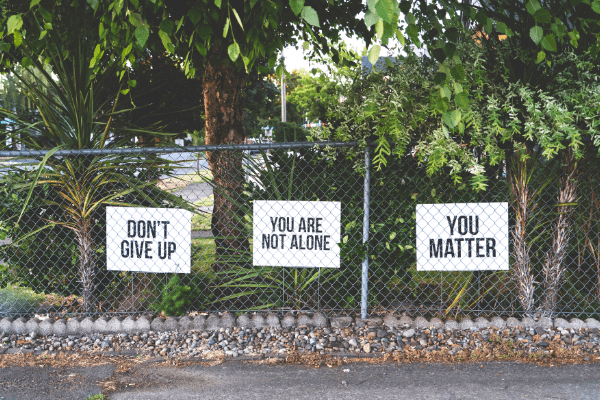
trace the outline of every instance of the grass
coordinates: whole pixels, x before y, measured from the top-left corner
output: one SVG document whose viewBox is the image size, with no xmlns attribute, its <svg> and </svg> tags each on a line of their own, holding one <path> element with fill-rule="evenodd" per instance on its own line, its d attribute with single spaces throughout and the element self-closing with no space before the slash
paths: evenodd
<svg viewBox="0 0 600 400">
<path fill-rule="evenodd" d="M 197 272 L 204 272 L 206 273 L 211 272 L 211 267 L 214 262 L 216 247 L 213 238 L 199 238 L 192 240 L 192 246 L 191 250 L 192 256 L 192 271 Z"/>
<path fill-rule="evenodd" d="M 108 397 L 107 397 L 102 394 L 94 394 L 96 395 L 91 395 L 85 398 L 85 400 L 108 400 Z"/>
<path fill-rule="evenodd" d="M 211 229 L 211 225 L 212 213 L 207 213 L 202 212 L 192 216 L 192 230 L 194 231 L 198 230 L 202 230 L 206 231 Z M 214 196 L 212 195 L 202 199 L 195 204 L 202 207 L 214 206 Z"/>
<path fill-rule="evenodd" d="M 167 191 L 171 192 L 182 189 L 192 183 L 198 183 L 207 182 L 212 180 L 212 174 L 210 170 L 206 169 L 207 170 L 201 170 L 190 174 L 182 175 L 174 177 L 161 180 L 157 183 L 157 187 Z"/>
</svg>

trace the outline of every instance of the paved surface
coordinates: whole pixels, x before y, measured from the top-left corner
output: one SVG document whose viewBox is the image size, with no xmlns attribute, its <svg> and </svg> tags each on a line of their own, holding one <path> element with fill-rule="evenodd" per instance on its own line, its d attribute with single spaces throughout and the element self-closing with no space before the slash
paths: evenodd
<svg viewBox="0 0 600 400">
<path fill-rule="evenodd" d="M 181 197 L 186 200 L 194 203 L 199 201 L 213 194 L 213 190 L 211 185 L 207 182 L 202 182 L 200 183 L 191 183 L 184 188 L 173 192 L 173 194 Z M 211 213 L 212 211 L 212 207 L 209 207 Z M 208 207 L 206 211 L 208 212 Z"/>
<path fill-rule="evenodd" d="M 83 400 L 96 394 L 101 393 L 102 389 L 97 383 L 113 376 L 116 367 L 110 365 L 83 368 L 17 367 L 0 369 L 0 400 L 35 400 L 39 399 L 48 400 L 54 399 L 69 400 Z"/>
<path fill-rule="evenodd" d="M 554 368 L 515 363 L 485 363 L 449 365 L 437 364 L 393 364 L 375 365 L 356 363 L 331 368 L 325 367 L 317 368 L 298 365 L 263 365 L 235 362 L 227 362 L 221 365 L 210 367 L 195 365 L 182 368 L 168 367 L 157 364 L 147 364 L 137 367 L 124 375 L 113 375 L 115 367 L 109 366 L 55 370 L 50 368 L 7 368 L 0 370 L 0 399 L 77 399 L 82 400 L 91 394 L 100 393 L 100 389 L 96 382 L 109 379 L 118 381 L 120 389 L 109 396 L 110 400 L 209 399 L 454 399 L 600 399 L 600 364 L 563 366 Z"/>
</svg>

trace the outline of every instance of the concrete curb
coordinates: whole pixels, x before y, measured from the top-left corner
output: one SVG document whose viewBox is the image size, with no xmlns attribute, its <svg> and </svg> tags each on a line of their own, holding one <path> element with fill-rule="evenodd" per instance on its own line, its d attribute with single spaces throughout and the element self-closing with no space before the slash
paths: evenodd
<svg viewBox="0 0 600 400">
<path fill-rule="evenodd" d="M 490 321 L 482 317 L 473 320 L 466 318 L 459 322 L 450 319 L 445 322 L 438 318 L 426 319 L 420 316 L 415 319 L 405 316 L 398 318 L 390 313 L 384 317 L 362 319 L 345 316 L 328 318 L 321 313 L 301 313 L 296 316 L 290 312 L 282 317 L 272 312 L 264 316 L 258 313 L 251 316 L 243 314 L 236 317 L 231 313 L 200 315 L 193 318 L 189 316 L 181 317 L 169 317 L 165 319 L 158 317 L 153 319 L 147 316 L 123 318 L 119 317 L 77 318 L 52 320 L 33 318 L 28 320 L 23 318 L 5 318 L 0 321 L 0 333 L 9 334 L 23 334 L 33 332 L 42 335 L 85 335 L 95 333 L 104 334 L 156 332 L 182 330 L 214 331 L 223 328 L 239 327 L 244 328 L 291 328 L 300 326 L 317 327 L 331 327 L 341 329 L 348 327 L 353 323 L 359 326 L 376 325 L 384 325 L 391 328 L 410 328 L 423 329 L 430 328 L 450 330 L 469 330 L 491 328 L 503 329 L 521 326 L 525 328 L 558 329 L 600 329 L 600 322 L 590 317 L 585 321 L 573 317 L 570 321 L 560 318 L 553 320 L 544 317 L 537 320 L 526 317 L 520 320 L 512 317 L 505 319 L 496 316 Z"/>
</svg>

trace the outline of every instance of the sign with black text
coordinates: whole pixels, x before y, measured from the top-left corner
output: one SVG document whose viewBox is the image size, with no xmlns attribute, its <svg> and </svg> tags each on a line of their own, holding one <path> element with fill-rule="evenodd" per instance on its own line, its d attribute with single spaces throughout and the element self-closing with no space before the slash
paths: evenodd
<svg viewBox="0 0 600 400">
<path fill-rule="evenodd" d="M 451 204 L 419 204 L 416 208 L 416 227 L 417 271 L 468 271 L 509 270 L 509 240 L 508 217 L 508 203 L 453 203 Z"/>
<path fill-rule="evenodd" d="M 107 269 L 115 271 L 125 271 L 159 273 L 190 273 L 191 259 L 191 212 L 185 210 L 164 208 L 107 207 L 106 211 Z"/>
<path fill-rule="evenodd" d="M 340 250 L 339 246 L 341 230 L 341 206 L 339 202 L 316 201 L 254 201 L 253 208 L 253 266 L 262 266 L 306 267 L 311 268 L 340 268 Z"/>
</svg>

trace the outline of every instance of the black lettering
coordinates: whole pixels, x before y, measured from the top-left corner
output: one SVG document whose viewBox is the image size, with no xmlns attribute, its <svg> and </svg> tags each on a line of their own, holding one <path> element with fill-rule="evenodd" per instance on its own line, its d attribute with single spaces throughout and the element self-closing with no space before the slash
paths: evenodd
<svg viewBox="0 0 600 400">
<path fill-rule="evenodd" d="M 324 235 L 323 238 L 323 249 L 326 250 L 330 250 L 329 245 L 329 243 L 330 235 Z"/>
<path fill-rule="evenodd" d="M 481 255 L 480 250 L 483 251 L 483 245 L 480 245 L 480 242 L 484 241 L 486 239 L 481 238 L 477 238 L 476 241 L 476 257 L 484 257 L 486 256 L 482 254 Z"/>
<path fill-rule="evenodd" d="M 316 221 L 316 233 L 322 233 L 321 226 L 321 220 L 324 218 L 317 218 L 315 219 Z"/>
<path fill-rule="evenodd" d="M 472 242 L 476 239 L 470 238 L 466 239 L 464 239 L 468 244 L 468 256 L 469 258 L 472 257 Z"/>
<path fill-rule="evenodd" d="M 132 220 L 128 220 L 127 223 L 128 228 L 127 229 L 128 237 L 135 237 L 136 235 L 136 222 Z M 133 232 L 132 230 L 133 228 Z"/>
<path fill-rule="evenodd" d="M 459 239 L 454 239 L 457 245 L 457 257 L 460 258 L 461 256 L 461 248 L 462 242 L 465 240 L 462 238 L 457 238 Z"/>
<path fill-rule="evenodd" d="M 281 249 L 284 249 L 284 239 L 286 236 L 286 234 L 279 234 L 281 245 Z"/>
<path fill-rule="evenodd" d="M 460 216 L 458 219 L 458 224 L 457 229 L 459 234 L 463 235 L 467 234 L 468 231 L 467 226 L 467 220 L 466 216 Z"/>
<path fill-rule="evenodd" d="M 287 231 L 289 232 L 293 232 L 294 230 L 294 219 L 295 218 L 291 217 L 292 218 L 286 217 L 286 223 Z M 290 223 L 291 220 L 291 225 Z"/>
<path fill-rule="evenodd" d="M 446 241 L 446 245 L 444 255 L 445 258 L 447 258 L 450 254 L 453 259 L 455 255 L 454 252 L 452 239 L 447 239 Z"/>
<path fill-rule="evenodd" d="M 307 232 L 315 232 L 315 219 L 313 218 L 307 218 Z"/>
<path fill-rule="evenodd" d="M 438 239 L 437 242 L 437 247 L 434 239 L 430 239 L 430 258 L 441 258 L 442 256 L 442 251 L 443 243 L 442 239 Z"/>
<path fill-rule="evenodd" d="M 164 226 L 164 239 L 167 239 L 167 225 L 171 224 L 170 223 L 169 221 L 162 221 L 162 222 Z"/>
<path fill-rule="evenodd" d="M 129 243 L 127 240 L 123 240 L 121 244 L 121 255 L 122 257 L 127 258 L 129 257 Z"/>
<path fill-rule="evenodd" d="M 450 231 L 450 236 L 452 236 L 454 231 L 454 229 L 456 222 L 457 218 L 455 215 L 453 220 L 451 220 L 450 216 L 447 216 L 447 220 L 449 225 Z"/>
<path fill-rule="evenodd" d="M 143 250 L 144 252 L 143 245 L 143 240 L 142 242 L 134 241 L 135 245 L 135 251 L 137 258 L 142 258 Z"/>
<path fill-rule="evenodd" d="M 137 226 L 138 233 L 138 237 L 143 238 L 147 237 L 146 236 L 146 225 L 145 221 L 138 221 Z"/>
<path fill-rule="evenodd" d="M 152 235 L 152 238 L 156 238 L 156 221 L 147 221 L 146 225 L 147 227 L 147 236 L 149 239 Z"/>
<path fill-rule="evenodd" d="M 306 232 L 306 222 L 304 218 L 300 218 L 299 227 L 298 233 L 299 232 Z"/>
<path fill-rule="evenodd" d="M 278 223 L 279 231 L 281 232 L 285 232 L 285 226 L 286 222 L 284 217 L 279 217 L 279 225 Z"/>
<path fill-rule="evenodd" d="M 475 216 L 475 231 L 473 231 L 473 217 L 471 216 L 469 216 L 469 232 L 473 235 L 477 235 L 479 231 L 479 220 L 478 216 Z"/>
<path fill-rule="evenodd" d="M 308 235 L 307 237 L 306 244 L 306 248 L 309 250 L 313 250 L 314 246 L 314 239 L 312 235 Z"/>
<path fill-rule="evenodd" d="M 152 251 L 151 244 L 152 246 L 152 241 L 145 241 L 144 244 L 145 245 L 144 254 L 146 259 L 152 259 L 152 256 L 148 254 Z"/>
<path fill-rule="evenodd" d="M 134 258 L 134 242 L 136 242 L 132 240 L 131 242 L 130 240 L 130 258 Z"/>
<path fill-rule="evenodd" d="M 165 242 L 163 242 L 163 246 L 162 247 L 160 241 L 158 244 L 158 250 L 159 258 L 161 259 L 165 259 L 167 256 L 167 243 Z M 162 252 L 161 250 L 162 248 Z"/>
<path fill-rule="evenodd" d="M 262 248 L 265 249 L 270 249 L 270 242 L 269 237 L 271 236 L 267 234 L 263 234 L 262 237 Z"/>
<path fill-rule="evenodd" d="M 323 238 L 324 237 L 315 235 L 315 250 L 322 250 L 323 248 Z"/>
<path fill-rule="evenodd" d="M 303 247 L 302 235 L 299 235 L 299 249 L 303 250 L 307 250 L 305 249 L 307 248 Z"/>
<path fill-rule="evenodd" d="M 277 234 L 272 234 L 270 240 L 271 248 L 276 249 L 277 249 L 278 245 L 278 238 Z"/>
<path fill-rule="evenodd" d="M 496 242 L 494 238 L 486 238 L 486 256 L 489 257 L 490 257 L 490 252 L 492 252 L 493 256 L 491 257 L 496 257 L 496 250 L 495 248 Z"/>
<path fill-rule="evenodd" d="M 290 249 L 298 249 L 298 246 L 297 239 L 296 235 L 292 235 Z"/>
<path fill-rule="evenodd" d="M 275 231 L 276 226 L 277 224 L 277 217 L 270 217 L 271 225 L 272 223 L 272 229 L 274 233 Z"/>
<path fill-rule="evenodd" d="M 171 259 L 171 255 L 176 251 L 176 243 L 174 242 L 168 242 L 168 259 Z"/>
</svg>

